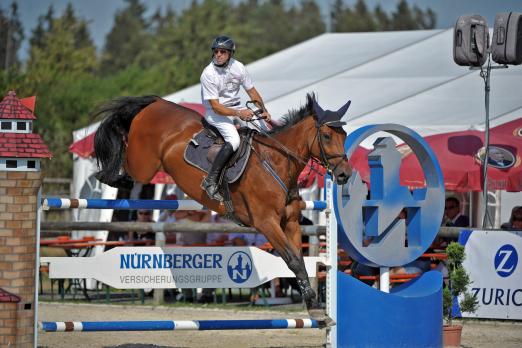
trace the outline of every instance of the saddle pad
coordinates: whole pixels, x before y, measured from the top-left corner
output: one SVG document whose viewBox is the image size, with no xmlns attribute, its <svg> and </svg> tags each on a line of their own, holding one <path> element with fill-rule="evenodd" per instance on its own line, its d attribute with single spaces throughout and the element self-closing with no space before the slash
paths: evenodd
<svg viewBox="0 0 522 348">
<path fill-rule="evenodd" d="M 185 149 L 184 158 L 186 162 L 208 173 L 212 165 L 212 164 L 207 157 L 209 151 L 214 143 L 215 138 L 209 136 L 207 132 L 203 129 L 192 138 Z M 241 137 L 241 145 L 237 151 L 241 153 L 232 156 L 232 160 L 235 159 L 234 163 L 229 163 L 227 164 L 225 177 L 228 183 L 233 183 L 240 178 L 245 168 L 249 158 L 251 150 L 251 141 L 252 137 Z M 247 140 L 249 144 L 242 144 Z"/>
</svg>

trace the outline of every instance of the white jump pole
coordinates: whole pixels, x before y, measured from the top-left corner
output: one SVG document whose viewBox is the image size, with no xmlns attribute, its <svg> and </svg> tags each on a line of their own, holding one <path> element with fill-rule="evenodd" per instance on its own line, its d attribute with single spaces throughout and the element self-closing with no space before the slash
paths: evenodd
<svg viewBox="0 0 522 348">
<path fill-rule="evenodd" d="M 390 268 L 388 267 L 380 267 L 380 280 L 379 285 L 380 283 L 380 289 L 382 292 L 389 293 L 390 291 Z"/>
<path fill-rule="evenodd" d="M 326 265 L 327 269 L 326 288 L 326 307 L 327 315 L 337 323 L 337 285 L 338 237 L 338 228 L 334 210 L 333 191 L 333 182 L 329 176 L 325 178 L 326 196 L 325 198 L 327 206 L 325 210 L 326 220 L 326 245 L 328 265 Z M 326 334 L 326 347 L 337 347 L 337 324 L 328 328 Z"/>
</svg>

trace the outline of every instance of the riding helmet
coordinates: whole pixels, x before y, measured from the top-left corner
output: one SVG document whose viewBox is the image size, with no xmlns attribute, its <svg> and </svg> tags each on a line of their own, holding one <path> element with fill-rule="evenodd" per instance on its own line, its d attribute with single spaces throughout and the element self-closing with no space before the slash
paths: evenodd
<svg viewBox="0 0 522 348">
<path fill-rule="evenodd" d="M 217 36 L 213 41 L 211 46 L 211 50 L 218 48 L 224 49 L 228 50 L 232 52 L 232 55 L 235 51 L 235 44 L 233 40 L 233 39 L 227 36 Z"/>
</svg>

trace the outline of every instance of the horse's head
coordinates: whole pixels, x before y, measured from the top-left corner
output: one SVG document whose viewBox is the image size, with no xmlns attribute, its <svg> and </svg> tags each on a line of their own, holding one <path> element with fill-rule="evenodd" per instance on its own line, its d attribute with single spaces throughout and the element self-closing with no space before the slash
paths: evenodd
<svg viewBox="0 0 522 348">
<path fill-rule="evenodd" d="M 337 184 L 344 185 L 352 174 L 352 169 L 348 162 L 345 152 L 344 145 L 346 137 L 346 132 L 341 127 L 347 123 L 340 121 L 350 105 L 351 101 L 349 101 L 337 111 L 323 110 L 313 98 L 315 115 L 314 118 L 317 132 L 315 139 L 317 139 L 317 146 L 312 146 L 312 156 L 319 158 L 322 163 L 326 168 L 330 172 L 334 175 Z"/>
</svg>

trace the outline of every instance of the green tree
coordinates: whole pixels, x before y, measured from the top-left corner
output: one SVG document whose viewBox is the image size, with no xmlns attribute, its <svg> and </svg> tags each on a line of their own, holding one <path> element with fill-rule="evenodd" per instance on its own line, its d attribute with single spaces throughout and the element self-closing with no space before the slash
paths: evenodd
<svg viewBox="0 0 522 348">
<path fill-rule="evenodd" d="M 312 38 L 325 32 L 325 24 L 322 19 L 320 10 L 317 4 L 314 0 L 302 0 L 299 7 L 295 11 L 295 16 L 290 18 L 293 22 L 292 29 L 292 35 L 289 39 L 284 47 L 278 48 L 281 49 L 306 40 Z"/>
<path fill-rule="evenodd" d="M 239 50 L 238 55 L 244 63 L 248 63 L 275 52 L 318 35 L 325 31 L 325 26 L 321 18 L 320 10 L 314 0 L 302 0 L 298 6 L 287 8 L 282 0 L 274 0 L 262 2 L 251 0 L 237 6 L 236 11 L 237 34 L 236 39 Z"/>
<path fill-rule="evenodd" d="M 164 16 L 158 8 L 150 20 L 150 30 L 152 34 L 147 49 L 142 49 L 136 58 L 135 63 L 139 66 L 146 68 L 150 68 L 154 66 L 162 63 L 169 59 L 176 54 L 177 50 L 173 43 L 173 37 L 176 36 L 177 22 L 177 16 L 175 11 L 168 5 Z"/>
<path fill-rule="evenodd" d="M 62 17 L 63 26 L 67 28 L 73 28 L 74 42 L 75 47 L 78 49 L 93 47 L 94 45 L 93 41 L 90 36 L 88 28 L 87 21 L 83 20 L 78 20 L 74 12 L 74 9 L 71 3 L 68 3 L 66 8 Z"/>
<path fill-rule="evenodd" d="M 220 0 L 207 0 L 202 2 L 194 1 L 180 16 L 178 20 L 171 20 L 153 39 L 154 50 L 162 60 L 160 64 L 165 68 L 170 80 L 174 82 L 171 91 L 197 82 L 203 68 L 210 60 L 211 55 L 210 46 L 211 41 L 216 35 L 225 34 L 235 36 L 235 24 L 233 18 L 234 13 L 233 8 L 228 1 Z"/>
<path fill-rule="evenodd" d="M 424 11 L 415 5 L 411 9 L 406 0 L 401 0 L 397 6 L 396 11 L 392 15 L 392 30 L 404 30 L 427 29 L 433 29 L 436 24 L 436 16 L 434 12 L 429 8 L 425 11 Z"/>
<path fill-rule="evenodd" d="M 384 31 L 391 30 L 391 21 L 387 13 L 382 9 L 380 5 L 377 5 L 374 10 L 374 14 L 376 25 L 376 30 L 379 31 Z"/>
<path fill-rule="evenodd" d="M 354 16 L 352 19 L 352 23 L 353 31 L 365 32 L 377 30 L 378 26 L 375 22 L 374 16 L 368 9 L 364 0 L 358 0 L 355 5 L 355 9 Z"/>
<path fill-rule="evenodd" d="M 411 8 L 406 0 L 401 0 L 391 15 L 387 14 L 378 4 L 372 12 L 368 9 L 364 0 L 358 0 L 353 8 L 345 5 L 343 0 L 336 0 L 331 8 L 331 17 L 332 31 L 337 32 L 347 32 L 398 30 L 431 29 L 435 27 L 436 23 L 436 14 L 429 8 L 425 11 L 416 6 Z"/>
<path fill-rule="evenodd" d="M 263 56 L 276 52 L 282 47 L 286 47 L 291 41 L 290 36 L 293 31 L 293 27 L 292 18 L 295 17 L 295 11 L 292 7 L 289 11 L 285 11 L 285 3 L 281 0 L 272 0 L 264 3 L 254 12 L 254 25 L 261 30 L 260 37 L 261 41 L 256 44 L 258 45 L 248 45 L 253 49 L 258 50 L 260 55 Z M 250 42 L 253 42 L 254 38 L 251 38 Z"/>
<path fill-rule="evenodd" d="M 32 33 L 40 37 L 31 39 L 31 41 L 37 44 L 31 45 L 29 58 L 27 64 L 27 71 L 33 81 L 35 88 L 41 84 L 52 83 L 65 77 L 81 73 L 90 73 L 94 72 L 97 66 L 97 60 L 95 48 L 88 34 L 86 30 L 86 21 L 78 18 L 67 10 L 63 16 L 50 21 L 46 31 L 42 34 L 40 31 Z"/>
<path fill-rule="evenodd" d="M 115 16 L 114 25 L 109 34 L 107 35 L 101 63 L 101 73 L 105 75 L 114 73 L 126 67 L 135 63 L 135 58 L 144 50 L 146 50 L 150 42 L 150 34 L 148 30 L 149 25 L 144 16 L 146 9 L 145 5 L 141 4 L 139 0 L 125 0 L 127 7 L 117 12 Z"/>
<path fill-rule="evenodd" d="M 345 7 L 344 5 L 344 1 L 342 0 L 335 0 L 335 1 L 330 8 L 330 15 L 331 31 L 334 32 L 341 32 L 342 30 L 342 25 L 343 19 L 346 14 L 346 11 L 350 11 L 350 9 Z"/>
<path fill-rule="evenodd" d="M 469 287 L 472 283 L 469 275 L 464 268 L 462 264 L 465 259 L 465 247 L 455 242 L 451 242 L 446 248 L 448 272 L 448 286 L 443 289 L 443 315 L 451 327 L 452 323 L 452 319 L 456 316 L 453 310 L 453 298 L 457 298 L 461 297 L 459 305 L 462 312 L 474 313 L 478 307 L 478 301 L 476 297 L 470 293 Z"/>
<path fill-rule="evenodd" d="M 13 1 L 10 7 L 10 13 L 4 13 L 4 9 L 0 8 L 0 63 L 2 69 L 7 70 L 13 67 L 18 67 L 20 63 L 17 55 L 24 37 L 23 31 L 23 27 L 20 21 L 18 11 L 18 7 L 17 3 Z"/>
<path fill-rule="evenodd" d="M 406 0 L 401 0 L 398 4 L 396 10 L 392 15 L 392 24 L 394 30 L 412 30 L 418 28 L 418 24 L 415 17 Z"/>
<path fill-rule="evenodd" d="M 352 32 L 375 31 L 377 28 L 373 15 L 368 9 L 364 0 L 358 0 L 353 9 L 349 6 L 345 6 L 343 0 L 336 0 L 332 10 L 332 31 L 337 32 Z"/>
<path fill-rule="evenodd" d="M 36 124 L 38 130 L 52 150 L 55 156 L 49 168 L 51 175 L 62 176 L 70 171 L 71 166 L 70 155 L 66 152 L 71 140 L 71 130 L 87 121 L 86 116 L 90 107 L 87 102 L 89 93 L 87 90 L 80 91 L 75 88 L 81 81 L 92 79 L 97 68 L 97 62 L 96 51 L 88 32 L 86 21 L 77 17 L 74 12 L 73 8 L 69 5 L 60 17 L 54 18 L 52 15 L 42 19 L 33 35 L 31 42 L 30 54 L 27 64 L 26 78 L 22 87 L 24 95 L 38 95 L 37 115 L 42 115 Z"/>
<path fill-rule="evenodd" d="M 415 5 L 413 9 L 414 11 L 414 16 L 418 24 L 418 28 L 421 29 L 431 29 L 435 28 L 436 22 L 436 15 L 431 8 L 427 8 L 426 13 L 416 6 Z"/>
<path fill-rule="evenodd" d="M 37 47 L 40 48 L 44 48 L 44 40 L 46 33 L 50 32 L 52 28 L 52 24 L 54 19 L 54 10 L 52 5 L 50 5 L 46 15 L 39 16 L 38 21 L 36 27 L 32 30 L 32 34 L 29 40 L 31 48 Z"/>
</svg>

